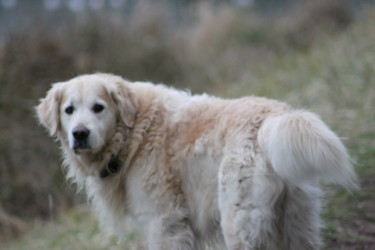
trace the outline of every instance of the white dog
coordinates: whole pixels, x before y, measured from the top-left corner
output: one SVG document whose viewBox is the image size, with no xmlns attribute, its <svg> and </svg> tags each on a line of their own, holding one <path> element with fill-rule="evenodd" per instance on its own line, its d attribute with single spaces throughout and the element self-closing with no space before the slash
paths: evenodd
<svg viewBox="0 0 375 250">
<path fill-rule="evenodd" d="M 55 84 L 37 108 L 38 118 L 51 134 L 59 139 L 70 178 L 86 191 L 102 226 L 110 230 L 121 238 L 125 235 L 124 227 L 126 218 L 130 218 L 137 227 L 146 248 L 163 250 L 202 249 L 208 244 L 217 241 L 232 250 L 257 249 L 299 250 L 306 249 L 319 249 L 321 242 L 319 234 L 321 226 L 319 217 L 321 192 L 318 185 L 321 180 L 336 183 L 348 188 L 356 187 L 356 176 L 351 166 L 349 157 L 343 145 L 335 134 L 313 113 L 292 109 L 286 104 L 263 98 L 251 97 L 229 100 L 203 95 L 196 96 L 161 85 L 137 82 L 131 83 L 119 77 L 107 74 L 82 75 L 69 81 Z"/>
</svg>

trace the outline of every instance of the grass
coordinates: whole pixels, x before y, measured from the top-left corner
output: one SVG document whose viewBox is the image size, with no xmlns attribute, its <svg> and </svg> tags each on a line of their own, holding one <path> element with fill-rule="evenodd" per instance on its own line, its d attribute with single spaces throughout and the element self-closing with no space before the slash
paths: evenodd
<svg viewBox="0 0 375 250">
<path fill-rule="evenodd" d="M 53 82 L 67 79 L 77 74 L 98 71 L 107 71 L 122 75 L 132 80 L 150 80 L 190 89 L 195 93 L 206 92 L 224 97 L 237 97 L 245 95 L 261 95 L 286 101 L 298 108 L 306 108 L 318 113 L 343 139 L 351 154 L 361 181 L 362 190 L 352 193 L 328 186 L 323 217 L 326 227 L 322 232 L 327 244 L 327 249 L 370 249 L 375 246 L 375 134 L 374 130 L 375 118 L 373 110 L 375 106 L 375 34 L 372 27 L 375 22 L 375 8 L 369 8 L 356 19 L 341 21 L 346 12 L 340 7 L 340 18 L 335 19 L 333 15 L 316 19 L 317 15 L 300 15 L 301 11 L 313 12 L 318 8 L 301 9 L 287 16 L 266 18 L 231 7 L 217 7 L 201 4 L 191 11 L 177 28 L 170 24 L 164 6 L 158 6 L 157 11 L 149 6 L 138 9 L 138 19 L 129 19 L 117 16 L 111 20 L 105 16 L 82 16 L 57 32 L 42 28 L 35 28 L 29 33 L 15 32 L 7 35 L 0 47 L 0 216 L 0 239 L 8 239 L 0 248 L 19 249 L 135 249 L 139 239 L 131 232 L 120 245 L 115 239 L 101 234 L 95 219 L 85 206 L 73 207 L 84 202 L 65 181 L 58 157 L 57 147 L 36 123 L 32 108 Z M 32 227 L 20 237 L 17 232 Z M 303 16 L 314 16 L 313 20 L 305 20 Z"/>
<path fill-rule="evenodd" d="M 126 236 L 120 244 L 114 237 L 110 237 L 100 232 L 98 224 L 88 208 L 85 206 L 80 206 L 72 210 L 65 211 L 64 213 L 60 214 L 59 218 L 53 222 L 36 224 L 33 230 L 27 234 L 21 239 L 15 242 L 8 244 L 0 245 L 0 248 L 4 247 L 5 249 L 12 250 L 35 249 L 43 249 L 58 250 L 63 249 L 82 250 L 86 249 L 89 250 L 109 249 L 114 250 L 121 249 L 132 250 L 139 249 L 137 243 L 138 240 L 135 234 L 130 232 Z"/>
</svg>

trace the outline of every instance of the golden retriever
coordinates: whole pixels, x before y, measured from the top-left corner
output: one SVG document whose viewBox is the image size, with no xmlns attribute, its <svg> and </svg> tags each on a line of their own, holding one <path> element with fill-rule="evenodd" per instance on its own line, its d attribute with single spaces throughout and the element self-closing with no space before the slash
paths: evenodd
<svg viewBox="0 0 375 250">
<path fill-rule="evenodd" d="M 124 226 L 128 218 L 136 226 L 146 249 L 174 250 L 203 249 L 214 241 L 230 250 L 259 249 L 297 250 L 306 249 L 319 249 L 322 243 L 319 234 L 321 226 L 319 215 L 321 207 L 319 181 L 337 183 L 348 188 L 356 187 L 356 177 L 345 148 L 336 135 L 313 113 L 301 110 L 294 110 L 286 104 L 265 98 L 251 97 L 229 100 L 206 95 L 194 95 L 161 85 L 139 82 L 132 83 L 111 74 L 94 74 L 80 76 L 66 82 L 56 83 L 36 108 L 41 124 L 47 128 L 51 136 L 56 136 L 60 142 L 68 171 L 66 175 L 86 191 L 102 226 L 122 238 L 126 234 Z"/>
</svg>

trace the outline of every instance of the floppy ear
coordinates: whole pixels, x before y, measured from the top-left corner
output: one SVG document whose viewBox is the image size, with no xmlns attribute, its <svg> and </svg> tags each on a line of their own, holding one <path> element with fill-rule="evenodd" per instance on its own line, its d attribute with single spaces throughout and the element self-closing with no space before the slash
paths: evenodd
<svg viewBox="0 0 375 250">
<path fill-rule="evenodd" d="M 43 126 L 47 128 L 51 136 L 54 136 L 58 130 L 60 126 L 60 106 L 62 91 L 62 83 L 58 83 L 53 85 L 51 89 L 47 92 L 47 96 L 40 100 L 40 104 L 36 108 L 37 116 L 40 122 Z"/>
<path fill-rule="evenodd" d="M 117 81 L 116 84 L 116 88 L 111 94 L 116 106 L 118 115 L 120 119 L 124 122 L 127 127 L 131 128 L 134 126 L 137 112 L 137 101 L 135 96 L 131 91 L 129 87 L 127 87 L 125 82 L 123 81 Z"/>
</svg>

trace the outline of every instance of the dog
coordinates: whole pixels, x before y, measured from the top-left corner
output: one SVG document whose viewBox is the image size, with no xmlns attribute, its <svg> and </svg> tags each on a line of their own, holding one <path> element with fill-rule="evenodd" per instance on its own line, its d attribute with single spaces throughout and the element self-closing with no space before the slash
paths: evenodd
<svg viewBox="0 0 375 250">
<path fill-rule="evenodd" d="M 154 250 L 180 250 L 203 249 L 210 244 L 220 244 L 230 250 L 270 249 L 287 250 L 318 249 L 323 245 L 320 236 L 321 182 L 337 183 L 348 189 L 357 187 L 357 177 L 352 167 L 350 158 L 342 142 L 316 114 L 303 110 L 295 110 L 285 103 L 260 97 L 247 97 L 229 100 L 203 94 L 195 95 L 159 84 L 132 82 L 111 74 L 97 73 L 77 77 L 68 81 L 54 84 L 36 108 L 37 116 L 50 135 L 57 138 L 61 145 L 68 178 L 77 184 L 79 189 L 85 190 L 102 227 L 124 239 L 127 220 L 135 225 L 145 247 Z"/>
</svg>

